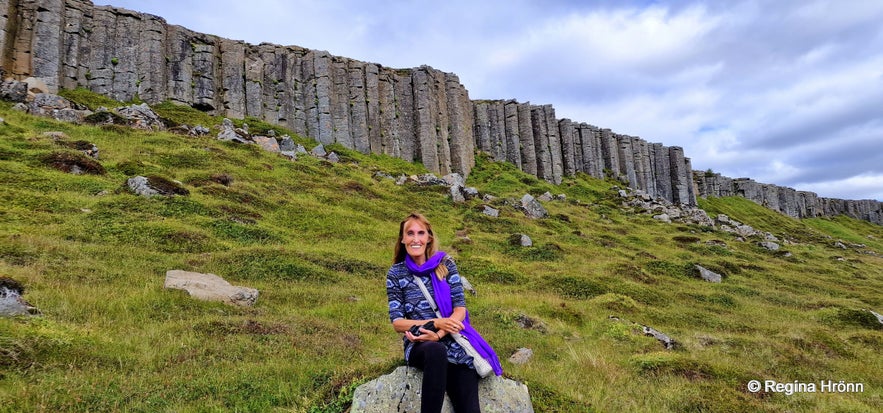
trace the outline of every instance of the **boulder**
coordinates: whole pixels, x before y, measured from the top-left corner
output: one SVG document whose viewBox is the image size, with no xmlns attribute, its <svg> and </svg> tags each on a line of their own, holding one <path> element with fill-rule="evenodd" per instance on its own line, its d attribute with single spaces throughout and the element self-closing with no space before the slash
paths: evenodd
<svg viewBox="0 0 883 413">
<path fill-rule="evenodd" d="M 510 356 L 509 360 L 512 364 L 521 365 L 525 364 L 529 361 L 533 354 L 532 350 L 527 348 L 520 348 Z"/>
<path fill-rule="evenodd" d="M 486 205 L 484 205 L 482 213 L 485 215 L 492 217 L 498 217 L 499 215 L 499 210 L 496 209 Z"/>
<path fill-rule="evenodd" d="M 8 277 L 0 277 L 0 317 L 10 317 L 26 315 L 39 315 L 40 311 L 22 298 L 24 291 L 24 287 L 17 281 Z"/>
<path fill-rule="evenodd" d="M 525 247 L 529 247 L 533 246 L 532 240 L 528 235 L 524 234 L 512 234 L 509 238 L 510 245 Z"/>
<path fill-rule="evenodd" d="M 521 206 L 524 212 L 529 218 L 536 219 L 543 218 L 547 218 L 549 215 L 547 211 L 534 197 L 529 194 L 525 194 L 521 199 Z"/>
<path fill-rule="evenodd" d="M 422 371 L 412 367 L 400 366 L 391 373 L 361 385 L 355 389 L 350 413 L 359 413 L 419 412 L 420 408 L 420 399 L 422 383 Z M 523 383 L 497 376 L 490 376 L 479 381 L 479 398 L 481 410 L 485 412 L 530 413 L 534 412 L 527 386 Z M 447 396 L 441 412 L 450 413 L 454 412 Z"/>
<path fill-rule="evenodd" d="M 323 157 L 327 156 L 327 152 L 324 146 L 325 145 L 320 144 L 319 145 L 315 147 L 310 151 L 311 155 L 315 156 L 316 157 Z"/>
<path fill-rule="evenodd" d="M 134 104 L 127 106 L 117 108 L 115 112 L 122 117 L 128 120 L 131 126 L 138 129 L 153 131 L 161 131 L 166 130 L 165 124 L 162 120 L 145 102 L 141 104 Z"/>
<path fill-rule="evenodd" d="M 240 306 L 254 306 L 259 294 L 257 289 L 232 285 L 222 278 L 214 274 L 205 274 L 180 270 L 168 270 L 163 288 L 174 289 L 179 289 L 187 291 L 191 297 L 202 300 L 217 301 Z"/>
<path fill-rule="evenodd" d="M 227 118 L 224 118 L 220 127 L 220 131 L 217 137 L 218 140 L 235 142 L 240 143 L 250 143 L 248 135 L 244 130 L 235 128 L 231 120 Z"/>
<path fill-rule="evenodd" d="M 665 334 L 658 331 L 648 326 L 642 326 L 642 330 L 645 335 L 654 337 L 664 345 L 666 349 L 674 349 L 678 343 Z"/>
<path fill-rule="evenodd" d="M 759 246 L 766 249 L 770 251 L 775 251 L 779 250 L 780 246 L 777 243 L 769 241 L 765 241 L 758 243 Z"/>
<path fill-rule="evenodd" d="M 466 201 L 466 198 L 463 191 L 463 186 L 455 182 L 450 188 L 450 193 L 453 203 L 462 203 Z"/>
<path fill-rule="evenodd" d="M 127 185 L 135 194 L 146 197 L 159 196 L 189 195 L 189 191 L 185 188 L 176 183 L 160 177 L 154 176 L 148 177 L 140 176 L 136 176 L 127 180 Z"/>
<path fill-rule="evenodd" d="M 280 146 L 276 139 L 272 137 L 264 136 L 255 136 L 251 139 L 263 149 L 267 151 L 271 152 L 280 153 Z"/>
<path fill-rule="evenodd" d="M 716 283 L 720 283 L 722 279 L 721 275 L 707 269 L 697 264 L 695 267 L 699 272 L 700 277 L 704 280 L 710 282 Z"/>
<path fill-rule="evenodd" d="M 0 84 L 0 99 L 8 101 L 21 103 L 26 101 L 28 93 L 28 86 L 26 83 L 14 80 L 7 80 Z"/>
</svg>

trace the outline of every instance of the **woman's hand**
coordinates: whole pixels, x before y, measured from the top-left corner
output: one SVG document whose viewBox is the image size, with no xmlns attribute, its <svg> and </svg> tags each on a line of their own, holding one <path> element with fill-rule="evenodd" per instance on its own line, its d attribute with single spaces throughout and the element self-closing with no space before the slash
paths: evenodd
<svg viewBox="0 0 883 413">
<path fill-rule="evenodd" d="M 412 342 L 418 342 L 439 341 L 440 337 L 438 333 L 421 327 L 419 330 L 422 334 L 418 336 L 413 335 L 410 331 L 405 331 L 405 335 L 408 340 Z"/>
<path fill-rule="evenodd" d="M 434 323 L 437 328 L 442 331 L 449 333 L 459 333 L 464 327 L 463 322 L 451 317 L 446 318 L 440 318 L 434 319 Z"/>
</svg>

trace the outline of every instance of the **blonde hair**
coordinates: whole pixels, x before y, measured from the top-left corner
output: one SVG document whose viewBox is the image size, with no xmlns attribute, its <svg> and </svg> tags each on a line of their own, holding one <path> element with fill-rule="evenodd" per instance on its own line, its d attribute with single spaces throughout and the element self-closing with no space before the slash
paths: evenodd
<svg viewBox="0 0 883 413">
<path fill-rule="evenodd" d="M 407 249 L 403 246 L 402 241 L 404 237 L 405 227 L 408 222 L 414 220 L 425 226 L 429 235 L 429 240 L 427 244 L 425 253 L 427 258 L 433 256 L 437 251 L 437 245 L 435 236 L 430 223 L 426 217 L 416 212 L 412 212 L 405 219 L 401 221 L 398 237 L 395 246 L 393 264 L 399 263 L 404 261 L 407 255 Z M 445 278 L 448 274 L 447 266 L 443 263 L 439 264 L 435 271 L 436 276 L 441 280 Z M 444 261 L 446 261 L 450 258 L 446 257 Z"/>
</svg>

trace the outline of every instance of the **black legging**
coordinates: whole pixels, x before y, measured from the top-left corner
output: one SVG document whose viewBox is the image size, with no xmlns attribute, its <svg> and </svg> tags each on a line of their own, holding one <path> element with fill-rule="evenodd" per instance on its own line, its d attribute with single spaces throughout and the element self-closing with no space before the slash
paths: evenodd
<svg viewBox="0 0 883 413">
<path fill-rule="evenodd" d="M 444 344 L 437 342 L 422 342 L 415 344 L 410 353 L 409 365 L 423 370 L 421 413 L 433 413 L 440 412 L 443 405 L 445 392 L 447 391 L 454 411 L 458 413 L 479 413 L 480 409 L 478 397 L 478 374 L 468 366 L 449 363 L 447 359 L 447 351 Z"/>
</svg>

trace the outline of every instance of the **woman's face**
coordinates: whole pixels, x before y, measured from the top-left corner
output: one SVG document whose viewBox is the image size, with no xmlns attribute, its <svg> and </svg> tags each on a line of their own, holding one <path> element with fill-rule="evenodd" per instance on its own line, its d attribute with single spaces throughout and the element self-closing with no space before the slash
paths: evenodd
<svg viewBox="0 0 883 413">
<path fill-rule="evenodd" d="M 427 246 L 431 239 L 428 229 L 423 224 L 416 220 L 410 220 L 405 223 L 402 241 L 405 247 L 407 252 L 415 263 L 421 264 L 425 261 L 425 257 Z"/>
</svg>

